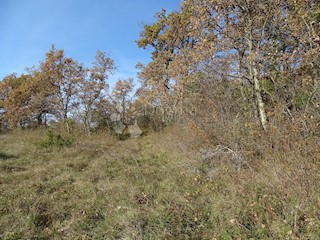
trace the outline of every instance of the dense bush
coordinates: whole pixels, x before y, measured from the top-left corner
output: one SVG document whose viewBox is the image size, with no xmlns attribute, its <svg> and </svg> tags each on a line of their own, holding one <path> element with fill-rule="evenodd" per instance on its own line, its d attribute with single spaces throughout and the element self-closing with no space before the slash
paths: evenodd
<svg viewBox="0 0 320 240">
<path fill-rule="evenodd" d="M 40 146 L 45 148 L 50 147 L 62 147 L 71 146 L 75 141 L 75 139 L 71 136 L 63 136 L 59 133 L 56 133 L 54 129 L 50 128 L 46 131 L 45 135 L 46 135 L 44 139 L 40 142 Z"/>
</svg>

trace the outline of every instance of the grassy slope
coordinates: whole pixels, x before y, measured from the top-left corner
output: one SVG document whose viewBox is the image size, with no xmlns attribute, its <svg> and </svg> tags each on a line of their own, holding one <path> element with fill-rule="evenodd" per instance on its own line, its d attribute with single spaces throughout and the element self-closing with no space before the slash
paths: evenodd
<svg viewBox="0 0 320 240">
<path fill-rule="evenodd" d="M 0 135 L 0 239 L 164 239 L 317 239 L 320 235 L 320 203 L 319 162 L 310 162 L 288 153 L 271 156 L 252 166 L 252 170 L 245 168 L 238 171 L 231 161 L 216 165 L 217 171 L 212 177 L 206 174 L 208 166 L 204 164 L 188 142 L 177 140 L 179 133 L 173 129 L 171 132 L 154 134 L 140 138 L 120 142 L 102 135 L 79 140 L 75 146 L 61 149 L 41 149 L 36 144 L 42 136 L 40 132 L 19 132 L 8 135 Z M 186 141 L 185 136 L 180 137 Z"/>
</svg>

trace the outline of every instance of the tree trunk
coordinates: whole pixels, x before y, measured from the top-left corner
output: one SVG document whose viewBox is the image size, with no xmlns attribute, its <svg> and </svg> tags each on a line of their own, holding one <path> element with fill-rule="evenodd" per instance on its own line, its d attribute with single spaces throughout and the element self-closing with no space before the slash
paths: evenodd
<svg viewBox="0 0 320 240">
<path fill-rule="evenodd" d="M 87 109 L 86 108 L 84 115 L 84 120 L 83 118 L 84 124 L 84 130 L 87 135 L 90 136 L 91 130 L 90 132 L 91 128 L 90 130 L 91 124 L 91 115 L 89 111 L 91 110 Z"/>
<path fill-rule="evenodd" d="M 253 69 L 253 74 L 254 90 L 256 98 L 258 111 L 259 112 L 260 122 L 264 130 L 267 131 L 267 119 L 266 114 L 264 101 L 263 101 L 261 88 L 260 83 L 258 77 L 258 72 L 256 68 L 254 66 Z"/>
<path fill-rule="evenodd" d="M 257 53 L 253 51 L 254 47 L 252 33 L 252 19 L 249 19 L 248 23 L 249 27 L 246 34 L 247 35 L 247 39 L 249 50 L 249 54 L 248 59 L 249 57 L 248 67 L 250 78 L 253 82 L 254 88 L 254 94 L 256 101 L 257 108 L 261 125 L 264 131 L 267 131 L 267 120 L 264 101 L 263 101 L 261 88 L 258 74 L 258 70 L 256 64 L 256 55 Z"/>
<path fill-rule="evenodd" d="M 63 120 L 64 124 L 66 128 L 68 134 L 71 134 L 71 132 L 68 116 L 67 115 L 67 111 L 66 110 L 64 111 Z"/>
</svg>

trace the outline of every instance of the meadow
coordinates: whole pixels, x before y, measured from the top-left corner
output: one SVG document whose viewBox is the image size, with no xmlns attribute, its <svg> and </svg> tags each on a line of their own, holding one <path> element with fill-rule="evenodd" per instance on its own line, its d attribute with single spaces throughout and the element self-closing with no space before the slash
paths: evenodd
<svg viewBox="0 0 320 240">
<path fill-rule="evenodd" d="M 38 144 L 44 139 L 44 130 L 18 130 L 0 135 L 0 239 L 188 239 L 320 239 L 320 192 L 319 161 L 304 159 L 296 154 L 276 152 L 259 158 L 242 153 L 242 163 L 238 161 L 241 153 L 236 153 L 226 148 L 207 150 L 201 149 L 194 141 L 190 131 L 182 128 L 172 127 L 156 133 L 150 133 L 136 139 L 128 139 L 121 141 L 114 137 L 100 132 L 89 137 L 79 136 L 70 147 L 43 147 Z"/>
</svg>

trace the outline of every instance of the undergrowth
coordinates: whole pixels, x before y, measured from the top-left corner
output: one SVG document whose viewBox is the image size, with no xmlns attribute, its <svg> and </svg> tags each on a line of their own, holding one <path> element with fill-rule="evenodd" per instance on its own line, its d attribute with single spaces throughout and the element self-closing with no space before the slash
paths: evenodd
<svg viewBox="0 0 320 240">
<path fill-rule="evenodd" d="M 50 128 L 48 129 L 47 129 L 45 133 L 45 137 L 39 144 L 40 146 L 45 148 L 52 147 L 63 147 L 70 146 L 75 143 L 75 138 L 69 135 L 70 136 L 63 136 L 59 133 L 57 133 L 54 129 Z"/>
<path fill-rule="evenodd" d="M 233 161 L 222 158 L 203 161 L 196 145 L 191 139 L 186 130 L 172 128 L 140 138 L 118 141 L 107 135 L 97 134 L 77 139 L 77 144 L 55 151 L 39 148 L 34 145 L 43 134 L 39 132 L 20 132 L 0 136 L 1 155 L 0 162 L 0 239 L 236 239 L 317 239 L 320 235 L 320 196 L 319 161 L 313 161 L 294 152 L 265 152 L 256 160 L 257 155 L 235 151 L 231 154 L 242 154 L 243 161 L 248 163 L 240 168 Z"/>
</svg>

